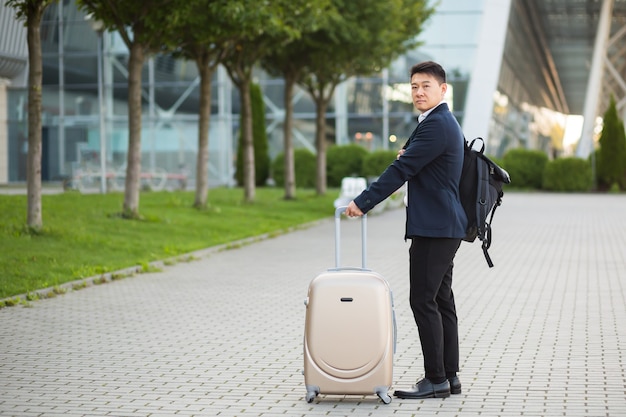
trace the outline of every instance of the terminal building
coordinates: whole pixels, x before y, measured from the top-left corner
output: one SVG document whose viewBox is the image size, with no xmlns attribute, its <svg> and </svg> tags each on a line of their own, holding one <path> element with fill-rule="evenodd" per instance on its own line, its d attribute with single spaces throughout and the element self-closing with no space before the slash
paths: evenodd
<svg viewBox="0 0 626 417">
<path fill-rule="evenodd" d="M 398 59 L 379 74 L 348 79 L 337 87 L 326 117 L 329 144 L 357 143 L 370 149 L 393 149 L 401 146 L 416 124 L 408 83 L 410 66 L 422 60 L 433 60 L 441 63 L 448 72 L 449 94 L 447 99 L 467 138 L 485 137 L 489 156 L 501 157 L 510 148 L 542 149 L 549 157 L 589 155 L 611 96 L 615 99 L 620 117 L 626 116 L 626 0 L 441 0 L 419 36 L 421 46 Z M 47 7 L 41 29 L 43 60 L 43 84 L 42 181 L 55 182 L 73 176 L 77 171 L 93 169 L 124 170 L 128 140 L 127 107 L 127 49 L 117 33 L 101 32 L 76 5 L 75 0 L 64 0 Z M 194 173 L 196 161 L 199 77 L 194 63 L 175 59 L 169 55 L 157 55 L 146 60 L 143 76 L 144 88 L 142 146 L 142 169 L 149 172 Z M 24 25 L 4 3 L 0 4 L 0 185 L 26 182 L 28 52 Z M 234 162 L 239 126 L 239 97 L 224 68 L 219 67 L 214 78 L 209 143 L 209 185 L 234 185 Z M 266 122 L 271 158 L 282 152 L 283 81 L 258 70 L 255 81 L 261 85 L 266 106 Z M 303 89 L 295 91 L 294 145 L 314 151 L 314 103 Z"/>
</svg>

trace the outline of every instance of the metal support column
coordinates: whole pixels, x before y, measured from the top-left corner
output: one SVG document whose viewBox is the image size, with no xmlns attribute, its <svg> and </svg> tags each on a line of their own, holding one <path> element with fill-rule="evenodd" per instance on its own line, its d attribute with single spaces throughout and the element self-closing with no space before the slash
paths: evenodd
<svg viewBox="0 0 626 417">
<path fill-rule="evenodd" d="M 148 67 L 149 89 L 148 93 L 149 95 L 148 104 L 149 126 L 150 149 L 149 160 L 150 164 L 149 166 L 151 171 L 154 173 L 157 167 L 156 158 L 156 142 L 155 125 L 156 121 L 155 86 L 155 65 L 154 56 L 151 56 L 148 60 Z"/>
<path fill-rule="evenodd" d="M 106 145 L 105 110 L 103 75 L 103 52 L 103 29 L 97 30 L 97 67 L 97 73 L 99 113 L 99 130 L 100 152 L 100 192 L 104 195 L 107 191 L 107 185 L 106 154 Z"/>
<path fill-rule="evenodd" d="M 611 57 L 606 56 L 607 68 L 620 90 L 615 93 L 617 102 L 616 104 L 618 113 L 623 112 L 621 118 L 626 121 L 626 80 L 622 75 L 626 67 L 626 63 L 624 59 L 626 56 L 626 46 L 625 42 L 626 38 L 626 26 L 624 26 L 614 34 L 611 37 L 608 42 L 608 49 L 611 50 Z"/>
<path fill-rule="evenodd" d="M 584 121 L 580 140 L 576 151 L 576 155 L 581 158 L 586 158 L 593 150 L 593 134 L 599 99 L 601 95 L 601 90 L 604 67 L 604 63 L 611 26 L 611 19 L 614 0 L 603 0 L 602 6 L 597 29 L 589 78 L 586 91 L 584 109 Z"/>
<path fill-rule="evenodd" d="M 58 155 L 59 173 L 63 176 L 67 175 L 65 156 L 66 152 L 65 147 L 66 143 L 65 132 L 65 80 L 64 57 L 64 9 L 63 2 L 59 2 L 58 7 L 58 36 L 59 40 L 58 45 L 58 59 L 59 69 L 58 73 L 59 87 L 58 91 L 59 103 L 58 129 L 59 149 Z"/>
<path fill-rule="evenodd" d="M 347 80 L 336 86 L 334 94 L 335 106 L 335 126 L 336 130 L 335 137 L 335 143 L 338 145 L 344 145 L 349 143 L 348 134 L 348 114 L 347 91 Z"/>
<path fill-rule="evenodd" d="M 227 71 L 223 65 L 217 66 L 217 80 L 218 112 L 217 116 L 218 128 L 214 130 L 219 132 L 220 147 L 224 150 L 223 156 L 219 159 L 221 178 L 222 182 L 231 188 L 237 184 L 234 180 L 235 167 L 234 162 L 235 158 L 234 156 L 235 152 L 233 140 L 232 113 L 232 82 L 229 77 Z"/>
<path fill-rule="evenodd" d="M 381 88 L 382 106 L 383 117 L 382 118 L 382 149 L 387 150 L 389 149 L 389 104 L 387 94 L 389 79 L 389 72 L 388 68 L 384 68 L 382 72 L 382 84 Z"/>
</svg>

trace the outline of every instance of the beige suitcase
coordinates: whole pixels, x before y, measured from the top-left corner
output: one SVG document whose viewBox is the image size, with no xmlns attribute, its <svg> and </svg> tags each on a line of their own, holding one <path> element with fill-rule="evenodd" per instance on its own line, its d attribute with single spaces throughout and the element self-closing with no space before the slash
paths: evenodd
<svg viewBox="0 0 626 417">
<path fill-rule="evenodd" d="M 392 401 L 388 392 L 391 388 L 393 375 L 393 358 L 396 340 L 396 328 L 392 292 L 387 282 L 381 275 L 366 268 L 366 216 L 362 216 L 362 268 L 340 267 L 340 219 L 345 207 L 339 207 L 335 214 L 335 249 L 336 267 L 320 274 L 311 281 L 307 293 L 304 344 L 304 373 L 307 402 L 312 402 L 318 394 L 363 395 L 376 394 L 386 405 Z"/>
</svg>

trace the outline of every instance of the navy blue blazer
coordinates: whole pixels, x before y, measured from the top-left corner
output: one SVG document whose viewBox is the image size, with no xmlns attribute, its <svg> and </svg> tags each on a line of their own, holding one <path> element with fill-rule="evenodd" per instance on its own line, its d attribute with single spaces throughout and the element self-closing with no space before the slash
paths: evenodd
<svg viewBox="0 0 626 417">
<path fill-rule="evenodd" d="M 468 220 L 459 199 L 459 183 L 464 155 L 464 136 L 461 128 L 446 103 L 441 103 L 419 124 L 404 147 L 405 153 L 394 161 L 370 186 L 354 199 L 355 204 L 365 213 L 389 196 L 408 181 L 408 202 L 405 238 L 419 237 L 464 238 Z"/>
</svg>

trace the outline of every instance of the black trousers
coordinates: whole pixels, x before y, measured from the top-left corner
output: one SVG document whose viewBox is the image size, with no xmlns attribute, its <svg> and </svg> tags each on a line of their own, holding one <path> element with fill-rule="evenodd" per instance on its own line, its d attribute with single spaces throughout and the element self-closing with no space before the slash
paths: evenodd
<svg viewBox="0 0 626 417">
<path fill-rule="evenodd" d="M 412 239 L 410 250 L 410 303 L 418 329 L 424 359 L 425 377 L 433 381 L 440 381 L 459 371 L 458 327 L 454 297 L 451 286 L 452 282 L 453 261 L 462 239 L 417 237 Z"/>
</svg>

